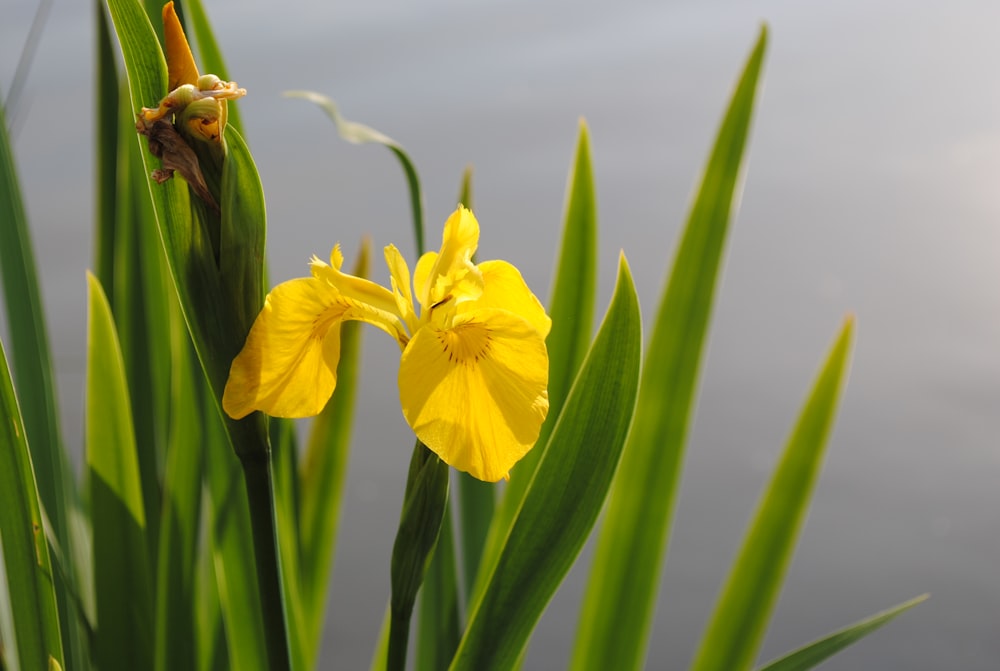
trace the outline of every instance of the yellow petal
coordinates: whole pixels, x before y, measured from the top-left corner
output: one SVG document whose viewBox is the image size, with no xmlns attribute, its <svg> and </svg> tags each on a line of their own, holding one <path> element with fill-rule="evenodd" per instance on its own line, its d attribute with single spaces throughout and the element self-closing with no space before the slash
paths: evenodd
<svg viewBox="0 0 1000 671">
<path fill-rule="evenodd" d="M 541 303 L 528 287 L 518 269 L 508 262 L 498 260 L 482 262 L 478 267 L 484 279 L 484 291 L 478 300 L 458 305 L 458 313 L 487 308 L 495 308 L 514 313 L 531 323 L 543 338 L 547 337 L 552 323 Z"/>
<path fill-rule="evenodd" d="M 472 260 L 478 245 L 479 225 L 471 211 L 460 205 L 445 223 L 441 249 L 435 258 L 433 267 L 426 274 L 418 272 L 420 280 L 415 288 L 424 311 L 446 302 L 457 303 L 478 298 L 482 291 L 483 280 Z M 422 271 L 419 264 L 425 260 L 422 258 L 418 264 L 418 271 Z"/>
<path fill-rule="evenodd" d="M 403 353 L 399 373 L 400 398 L 404 416 L 419 439 L 447 463 L 482 480 L 494 482 L 506 477 L 509 470 L 534 445 L 547 412 L 548 357 L 543 338 L 532 324 L 510 312 L 488 309 L 463 314 L 447 331 L 426 325 L 416 333 Z"/>
<path fill-rule="evenodd" d="M 399 250 L 393 244 L 384 248 L 385 259 L 390 272 L 391 284 L 396 302 L 398 313 L 412 334 L 417 330 L 417 318 L 412 296 L 409 269 Z"/>
<path fill-rule="evenodd" d="M 369 280 L 342 272 L 343 256 L 338 244 L 331 252 L 331 261 L 329 265 L 314 256 L 310 263 L 312 275 L 315 279 L 336 290 L 341 300 L 351 305 L 343 319 L 354 319 L 367 322 L 383 330 L 397 340 L 402 348 L 409 339 L 404 324 L 397 313 L 398 307 L 394 294 L 383 287 Z"/>
<path fill-rule="evenodd" d="M 422 305 L 426 306 L 427 292 L 428 284 L 431 273 L 435 266 L 438 256 L 437 252 L 432 251 L 424 254 L 419 258 L 414 269 L 413 284 L 418 300 L 420 300 Z"/>
<path fill-rule="evenodd" d="M 311 278 L 290 280 L 275 287 L 267 297 L 263 308 L 252 326 L 243 349 L 233 362 L 223 397 L 223 409 L 230 416 L 238 420 L 256 409 L 276 417 L 303 417 L 319 414 L 334 390 L 340 346 L 340 326 L 346 307 L 340 302 L 337 292 L 321 282 Z"/>
<path fill-rule="evenodd" d="M 168 91 L 172 91 L 182 85 L 187 84 L 195 85 L 199 78 L 199 73 L 181 24 L 173 7 L 173 2 L 168 2 L 163 8 L 162 15 L 164 27 L 164 38 L 168 71 Z"/>
</svg>

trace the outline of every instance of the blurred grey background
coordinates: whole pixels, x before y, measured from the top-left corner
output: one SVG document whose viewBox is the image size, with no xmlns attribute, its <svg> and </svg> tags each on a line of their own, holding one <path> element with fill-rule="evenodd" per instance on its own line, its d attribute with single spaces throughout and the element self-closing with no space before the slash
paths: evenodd
<svg viewBox="0 0 1000 671">
<path fill-rule="evenodd" d="M 483 229 L 479 258 L 504 258 L 518 265 L 539 297 L 547 298 L 561 222 L 565 183 L 580 115 L 591 125 L 601 229 L 600 314 L 608 302 L 619 248 L 632 264 L 647 323 L 651 320 L 690 197 L 729 93 L 762 21 L 771 27 L 771 41 L 753 132 L 742 202 L 728 248 L 668 560 L 650 647 L 648 668 L 684 668 L 695 647 L 752 509 L 819 363 L 845 313 L 856 312 L 859 326 L 852 374 L 819 488 L 763 651 L 762 661 L 845 624 L 926 591 L 932 599 L 827 664 L 827 669 L 994 669 L 1000 667 L 1000 413 L 1000 194 L 999 3 L 982 2 L 609 2 L 305 1 L 211 0 L 206 4 L 233 78 L 250 93 L 239 105 L 268 197 L 270 269 L 274 282 L 305 275 L 311 254 L 324 256 L 338 240 L 351 258 L 363 234 L 414 255 L 402 172 L 386 149 L 344 144 L 317 107 L 280 96 L 287 89 L 312 89 L 335 98 L 347 118 L 367 123 L 398 140 L 412 153 L 424 183 L 429 247 L 436 247 L 466 163 L 475 166 L 475 208 Z M 85 269 L 92 265 L 94 3 L 56 0 L 14 115 L 15 146 L 42 279 L 67 444 L 80 449 L 85 343 Z M 412 439 L 396 403 L 396 344 L 371 328 L 364 342 L 365 366 L 321 668 L 366 669 L 388 593 L 388 564 Z M 536 630 L 526 669 L 565 667 L 590 551 L 583 554 Z M 4 0 L 0 36 L 0 85 L 7 91 L 35 10 L 35 0 Z M 379 262 L 375 279 L 388 280 Z"/>
</svg>

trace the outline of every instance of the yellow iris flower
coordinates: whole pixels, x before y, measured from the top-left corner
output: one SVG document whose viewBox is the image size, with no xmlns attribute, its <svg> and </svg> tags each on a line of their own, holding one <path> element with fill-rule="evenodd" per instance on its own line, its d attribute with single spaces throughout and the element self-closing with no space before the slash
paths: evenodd
<svg viewBox="0 0 1000 671">
<path fill-rule="evenodd" d="M 494 482 L 507 477 L 510 468 L 533 447 L 548 410 L 548 357 L 545 341 L 552 322 L 515 267 L 503 261 L 472 262 L 478 244 L 479 226 L 472 212 L 461 206 L 445 222 L 441 251 L 425 253 L 415 266 L 412 293 L 409 267 L 392 244 L 384 249 L 393 289 L 342 272 L 343 256 L 335 246 L 329 265 L 314 256 L 311 263 L 312 277 L 288 281 L 273 288 L 233 364 L 223 397 L 223 408 L 236 420 L 256 410 L 278 417 L 306 417 L 320 413 L 334 390 L 340 349 L 340 325 L 346 320 L 366 321 L 395 337 L 402 351 L 398 380 L 402 412 L 418 439 L 448 464 L 479 479 Z"/>
</svg>

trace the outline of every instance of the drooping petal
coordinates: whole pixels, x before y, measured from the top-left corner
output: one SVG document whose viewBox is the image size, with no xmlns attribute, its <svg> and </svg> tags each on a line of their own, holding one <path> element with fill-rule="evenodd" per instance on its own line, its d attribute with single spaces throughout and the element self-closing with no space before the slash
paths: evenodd
<svg viewBox="0 0 1000 671">
<path fill-rule="evenodd" d="M 551 326 L 551 320 L 541 303 L 528 287 L 518 269 L 507 261 L 496 260 L 481 262 L 478 267 L 484 279 L 484 291 L 478 300 L 459 305 L 457 309 L 459 313 L 488 308 L 495 308 L 514 313 L 531 323 L 543 338 L 547 337 Z"/>
<path fill-rule="evenodd" d="M 223 397 L 223 407 L 226 413 L 235 419 L 242 418 L 256 409 L 276 417 L 303 417 L 319 414 L 335 388 L 340 346 L 340 326 L 346 307 L 335 290 L 312 277 L 288 281 L 275 287 L 267 297 L 263 308 L 253 324 L 243 349 L 233 361 Z"/>
<path fill-rule="evenodd" d="M 425 276 L 423 272 L 418 272 L 419 282 L 414 286 L 424 311 L 445 302 L 456 304 L 468 300 L 475 300 L 482 292 L 483 280 L 472 259 L 478 245 L 479 225 L 471 211 L 460 205 L 445 223 L 441 249 L 435 258 L 434 265 Z M 417 271 L 422 271 L 419 261 Z"/>
<path fill-rule="evenodd" d="M 331 251 L 331 261 L 329 265 L 314 256 L 311 261 L 310 266 L 313 277 L 336 289 L 342 299 L 352 302 L 364 311 L 360 316 L 346 317 L 360 319 L 377 326 L 405 344 L 407 337 L 398 310 L 398 306 L 394 294 L 377 283 L 342 272 L 343 256 L 338 245 Z"/>
<path fill-rule="evenodd" d="M 548 410 L 548 357 L 543 338 L 533 324 L 507 311 L 488 309 L 465 313 L 448 330 L 426 325 L 416 333 L 403 353 L 399 373 L 400 398 L 404 416 L 419 439 L 451 466 L 485 481 L 495 482 L 507 476 L 509 469 L 534 445 Z"/>
<path fill-rule="evenodd" d="M 313 267 L 314 277 L 291 280 L 275 287 L 267 297 L 263 308 L 252 326 L 243 349 L 233 362 L 223 398 L 223 409 L 232 417 L 238 419 L 257 409 L 276 417 L 305 417 L 319 414 L 335 388 L 340 346 L 340 326 L 343 321 L 358 320 L 377 326 L 402 342 L 407 342 L 404 327 L 394 312 L 387 312 L 357 298 L 372 293 L 370 289 L 357 283 L 367 281 L 337 272 L 331 275 L 342 285 L 354 290 L 352 295 L 347 295 L 329 281 L 333 267 L 314 258 Z M 343 262 L 338 249 L 331 258 L 336 266 Z M 391 297 L 388 291 L 379 287 L 381 291 Z"/>
</svg>

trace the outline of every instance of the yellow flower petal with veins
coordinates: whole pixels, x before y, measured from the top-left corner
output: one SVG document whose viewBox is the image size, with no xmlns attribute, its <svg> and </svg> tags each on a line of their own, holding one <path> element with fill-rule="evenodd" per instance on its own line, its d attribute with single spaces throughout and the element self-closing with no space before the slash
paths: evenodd
<svg viewBox="0 0 1000 671">
<path fill-rule="evenodd" d="M 264 307 L 254 323 L 243 349 L 233 362 L 223 398 L 223 408 L 232 418 L 240 419 L 256 409 L 278 417 L 302 417 L 317 414 L 324 406 L 336 385 L 336 370 L 340 349 L 340 322 L 347 307 L 337 301 L 338 295 L 334 290 L 311 278 L 290 280 L 276 287 L 266 298 Z"/>
<path fill-rule="evenodd" d="M 543 338 L 530 322 L 504 310 L 487 309 L 465 313 L 444 331 L 428 325 L 418 331 L 403 353 L 399 373 L 400 396 L 403 413 L 418 438 L 448 464 L 479 479 L 494 482 L 506 477 L 510 469 L 534 444 L 548 409 L 547 385 L 548 359 Z"/>
<path fill-rule="evenodd" d="M 266 298 L 264 307 L 254 322 L 243 349 L 233 362 L 223 397 L 223 409 L 236 420 L 257 409 L 275 417 L 307 417 L 320 413 L 334 390 L 340 349 L 340 326 L 346 319 L 369 322 L 397 338 L 405 336 L 402 324 L 393 312 L 382 309 L 386 306 L 395 307 L 392 294 L 373 282 L 342 273 L 339 268 L 344 259 L 336 247 L 331 254 L 331 266 L 315 258 L 312 262 L 313 277 L 292 280 L 276 286 Z"/>
</svg>

